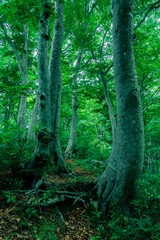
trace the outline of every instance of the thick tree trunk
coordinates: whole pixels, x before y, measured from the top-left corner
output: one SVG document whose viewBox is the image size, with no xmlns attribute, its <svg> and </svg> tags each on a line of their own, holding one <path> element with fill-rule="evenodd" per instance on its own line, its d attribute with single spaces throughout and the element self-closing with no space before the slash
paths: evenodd
<svg viewBox="0 0 160 240">
<path fill-rule="evenodd" d="M 32 113 L 29 127 L 28 132 L 28 139 L 32 139 L 34 142 L 36 138 L 35 133 L 35 128 L 37 123 L 38 109 L 38 103 L 39 95 L 36 99 Z"/>
<path fill-rule="evenodd" d="M 65 156 L 67 157 L 72 153 L 75 148 L 76 144 L 76 134 L 77 130 L 78 114 L 78 99 L 77 101 L 78 93 L 78 88 L 77 77 L 77 73 L 79 69 L 82 60 L 83 54 L 83 49 L 79 49 L 77 60 L 75 65 L 75 69 L 73 75 L 73 84 L 72 89 L 73 87 L 72 94 L 72 116 L 71 127 L 69 141 L 67 147 L 65 151 Z"/>
<path fill-rule="evenodd" d="M 134 0 L 114 0 L 113 40 L 114 58 L 114 67 L 115 83 L 117 107 L 117 123 L 116 140 L 112 156 L 106 169 L 99 179 L 97 184 L 99 200 L 99 206 L 104 215 L 110 202 L 119 203 L 125 215 L 130 215 L 130 210 L 131 202 L 135 196 L 135 182 L 141 173 L 143 164 L 144 144 L 143 122 L 140 96 L 136 76 L 134 55 L 133 46 L 133 22 Z"/>
<path fill-rule="evenodd" d="M 61 79 L 62 81 L 61 72 L 61 57 L 63 38 L 63 18 L 64 20 L 63 11 L 63 1 L 59 0 L 57 0 L 56 3 L 56 10 L 55 12 L 57 17 L 55 21 L 53 38 L 51 48 L 50 58 L 49 65 L 49 70 L 51 89 L 50 87 L 51 101 L 51 128 L 55 135 L 55 141 L 52 145 L 51 148 L 51 157 L 53 161 L 56 166 L 63 166 L 65 165 L 61 150 L 60 142 L 59 129 L 60 114 L 61 92 Z"/>
<path fill-rule="evenodd" d="M 49 160 L 49 145 L 52 140 L 53 142 L 53 137 L 50 128 L 51 115 L 50 114 L 50 86 L 49 82 L 48 61 L 48 38 L 48 34 L 49 16 L 50 6 L 48 0 L 42 0 L 42 10 L 40 18 L 39 28 L 38 49 L 38 66 L 39 88 L 39 125 L 40 129 L 37 135 L 37 139 L 35 149 L 30 161 L 26 164 L 26 168 L 30 169 L 29 174 L 29 179 L 33 185 L 39 186 L 42 181 L 45 168 Z"/>
</svg>

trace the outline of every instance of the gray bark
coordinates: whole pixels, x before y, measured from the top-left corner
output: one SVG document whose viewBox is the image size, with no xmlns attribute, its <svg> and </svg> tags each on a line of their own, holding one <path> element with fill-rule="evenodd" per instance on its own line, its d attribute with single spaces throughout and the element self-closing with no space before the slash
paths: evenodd
<svg viewBox="0 0 160 240">
<path fill-rule="evenodd" d="M 75 65 L 75 69 L 72 78 L 73 76 L 72 95 L 72 116 L 71 127 L 69 141 L 67 147 L 65 151 L 65 156 L 67 157 L 72 153 L 75 148 L 76 144 L 76 133 L 77 129 L 78 115 L 78 99 L 77 101 L 78 93 L 78 88 L 77 77 L 77 73 L 79 69 L 82 60 L 83 54 L 83 49 L 79 49 L 77 60 Z"/>
<path fill-rule="evenodd" d="M 42 11 L 40 17 L 39 29 L 38 46 L 38 66 L 39 88 L 39 104 L 38 108 L 39 116 L 39 125 L 40 129 L 37 135 L 37 139 L 35 149 L 30 161 L 26 165 L 26 167 L 32 169 L 33 179 L 30 177 L 31 183 L 36 185 L 42 182 L 42 180 L 45 168 L 49 159 L 49 145 L 52 140 L 53 142 L 53 137 L 50 128 L 51 115 L 50 114 L 50 86 L 49 82 L 48 61 L 48 38 L 46 38 L 46 34 L 48 37 L 49 13 L 50 8 L 48 0 L 42 0 Z"/>
<path fill-rule="evenodd" d="M 50 84 L 49 80 L 48 63 L 48 38 L 45 36 L 48 36 L 49 15 L 48 13 L 49 5 L 49 1 L 47 0 L 42 0 L 42 6 L 43 8 L 40 19 L 39 31 L 38 46 L 38 67 L 39 87 L 39 123 L 40 127 L 46 127 L 48 130 L 50 127 L 51 116 L 50 113 Z"/>
<path fill-rule="evenodd" d="M 61 97 L 62 81 L 62 75 L 60 75 L 58 87 L 57 100 L 57 108 L 56 113 L 55 130 L 55 140 L 54 145 L 52 151 L 54 148 L 54 154 L 53 152 L 54 157 L 54 161 L 56 166 L 60 167 L 65 165 L 63 156 L 61 148 L 60 137 L 60 117 L 61 101 Z"/>
<path fill-rule="evenodd" d="M 63 11 L 63 1 L 59 0 L 57 0 L 56 3 L 55 13 L 56 17 L 54 28 L 53 38 L 52 40 L 50 57 L 49 64 L 50 87 L 51 101 L 51 128 L 55 135 L 55 142 L 52 144 L 51 149 L 51 157 L 56 166 L 63 166 L 65 165 L 61 150 L 59 132 L 60 111 L 61 95 L 61 57 L 63 38 L 63 18 L 64 20 Z"/>
<path fill-rule="evenodd" d="M 38 111 L 38 101 L 39 97 L 37 97 L 35 102 L 31 117 L 30 123 L 28 131 L 28 139 L 32 139 L 34 142 L 36 138 L 35 133 L 35 128 L 37 123 Z"/>
<path fill-rule="evenodd" d="M 22 78 L 22 84 L 27 84 L 28 82 L 28 58 L 27 54 L 28 46 L 28 28 L 26 24 L 24 27 L 24 31 L 25 43 L 23 55 L 22 62 L 22 68 L 21 72 Z M 21 126 L 24 131 L 25 131 L 26 127 L 26 108 L 27 96 L 24 94 L 22 94 L 21 97 L 19 107 L 17 121 L 18 125 Z M 20 71 L 20 66 L 19 69 Z"/>
<path fill-rule="evenodd" d="M 103 74 L 102 72 L 100 73 L 102 84 L 103 84 L 104 92 L 106 103 L 108 107 L 110 120 L 111 124 L 112 134 L 112 149 L 114 149 L 115 142 L 116 138 L 116 121 L 114 115 L 113 107 L 111 102 L 108 90 L 107 83 L 105 80 L 104 72 Z"/>
<path fill-rule="evenodd" d="M 136 193 L 135 182 L 141 173 L 143 164 L 144 146 L 144 137 L 142 113 L 140 95 L 136 76 L 134 55 L 133 46 L 133 22 L 134 0 L 113 0 L 113 10 L 114 14 L 113 27 L 113 39 L 114 67 L 115 83 L 117 107 L 117 125 L 116 140 L 113 152 L 106 169 L 99 179 L 97 184 L 99 200 L 99 206 L 104 215 L 110 202 L 119 203 L 125 215 L 129 217 L 131 208 L 131 202 L 134 198 Z"/>
</svg>

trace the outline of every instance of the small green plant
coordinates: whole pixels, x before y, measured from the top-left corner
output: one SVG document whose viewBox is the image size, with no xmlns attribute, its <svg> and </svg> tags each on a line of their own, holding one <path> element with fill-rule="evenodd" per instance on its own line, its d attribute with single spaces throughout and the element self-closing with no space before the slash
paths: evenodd
<svg viewBox="0 0 160 240">
<path fill-rule="evenodd" d="M 107 222 L 106 220 L 102 218 L 102 212 L 98 211 L 97 201 L 96 203 L 96 201 L 92 201 L 92 202 L 89 207 L 88 212 L 88 220 L 92 227 L 94 228 L 95 232 L 94 236 L 90 236 L 90 239 L 94 240 L 99 239 L 108 239 L 109 233 L 108 234 L 108 229 L 106 228 L 107 224 Z"/>
<path fill-rule="evenodd" d="M 54 190 L 48 190 L 44 192 L 42 198 L 41 197 L 41 202 L 46 203 L 47 203 L 48 200 L 53 197 L 54 193 Z"/>
<path fill-rule="evenodd" d="M 30 206 L 32 207 L 28 207 L 25 211 L 25 216 L 30 219 L 33 218 L 38 218 L 39 216 L 37 213 L 36 209 L 34 208 L 36 207 Z"/>
<path fill-rule="evenodd" d="M 3 196 L 7 199 L 7 203 L 16 202 L 16 195 L 10 191 L 3 191 Z"/>
<path fill-rule="evenodd" d="M 56 221 L 55 223 L 50 221 L 46 221 L 46 220 L 45 218 L 45 222 L 42 223 L 40 228 L 39 229 L 38 234 L 35 234 L 33 235 L 34 239 L 45 240 L 43 239 L 48 240 L 57 240 L 58 238 L 56 233 L 57 229 Z"/>
</svg>

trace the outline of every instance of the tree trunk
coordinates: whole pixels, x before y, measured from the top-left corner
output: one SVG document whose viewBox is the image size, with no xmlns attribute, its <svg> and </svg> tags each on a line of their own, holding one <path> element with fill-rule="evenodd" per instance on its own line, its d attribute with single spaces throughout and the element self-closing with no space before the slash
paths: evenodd
<svg viewBox="0 0 160 240">
<path fill-rule="evenodd" d="M 109 95 L 107 84 L 104 77 L 105 77 L 103 73 L 101 71 L 100 77 L 101 75 L 101 80 L 103 85 L 105 98 L 107 106 L 108 106 L 109 114 L 111 124 L 112 134 L 112 153 L 114 148 L 116 137 L 116 121 L 114 115 L 113 108 Z"/>
<path fill-rule="evenodd" d="M 38 109 L 38 103 L 39 95 L 36 99 L 32 113 L 29 127 L 28 132 L 28 139 L 32 139 L 34 142 L 36 138 L 35 133 L 35 128 L 37 123 Z"/>
<path fill-rule="evenodd" d="M 57 167 L 63 167 L 65 165 L 63 156 L 61 148 L 60 137 L 60 117 L 61 101 L 61 97 L 62 81 L 62 75 L 61 75 L 59 80 L 58 89 L 57 100 L 57 104 L 55 127 L 55 140 L 53 144 L 54 144 L 53 148 L 54 152 L 52 156 L 54 155 L 54 162 Z"/>
<path fill-rule="evenodd" d="M 23 129 L 24 133 L 25 136 L 26 122 L 26 108 L 27 96 L 24 94 L 22 94 L 20 100 L 17 119 L 17 124 Z M 26 71 L 23 75 L 22 85 L 23 84 L 27 84 L 28 82 L 27 73 Z"/>
<path fill-rule="evenodd" d="M 75 68 L 73 75 L 73 84 L 72 89 L 73 87 L 72 94 L 72 115 L 71 128 L 69 140 L 67 147 L 65 151 L 65 156 L 67 157 L 72 153 L 75 148 L 76 144 L 76 133 L 77 129 L 78 115 L 78 99 L 77 101 L 78 93 L 78 88 L 77 77 L 77 73 L 79 69 L 82 60 L 83 54 L 83 49 L 79 49 L 78 55 L 76 63 Z"/>
<path fill-rule="evenodd" d="M 30 161 L 26 165 L 28 166 L 24 166 L 31 170 L 28 175 L 28 179 L 30 180 L 32 185 L 36 185 L 37 188 L 42 181 L 44 173 L 44 171 L 49 159 L 49 143 L 54 140 L 50 129 L 51 114 L 50 116 L 50 90 L 48 66 L 48 38 L 45 36 L 48 36 L 49 14 L 50 6 L 48 0 L 42 0 L 42 10 L 40 18 L 39 28 L 38 49 L 38 66 L 39 88 L 39 125 L 40 129 L 37 135 L 37 139 L 35 149 Z"/>
<path fill-rule="evenodd" d="M 27 84 L 28 82 L 28 58 L 27 54 L 28 46 L 28 28 L 26 24 L 24 27 L 24 31 L 25 43 L 23 55 L 22 62 L 22 68 L 23 70 L 21 74 L 22 76 L 22 84 Z M 26 108 L 27 96 L 24 94 L 22 94 L 21 97 L 19 107 L 18 113 L 17 122 L 22 128 L 25 132 L 26 126 Z"/>
<path fill-rule="evenodd" d="M 53 38 L 52 40 L 50 57 L 49 66 L 50 84 L 51 104 L 51 128 L 55 135 L 55 142 L 52 144 L 51 149 L 51 157 L 53 161 L 56 166 L 63 166 L 65 165 L 61 150 L 59 132 L 60 111 L 61 95 L 61 64 L 61 57 L 63 38 L 63 18 L 64 20 L 63 11 L 63 1 L 59 0 L 57 0 L 56 3 L 56 9 L 55 13 L 57 17 L 55 21 Z"/>
<path fill-rule="evenodd" d="M 117 107 L 117 123 L 116 140 L 113 153 L 109 161 L 109 163 L 106 169 L 99 179 L 97 184 L 99 200 L 99 206 L 104 215 L 110 202 L 119 203 L 125 215 L 129 217 L 131 208 L 131 202 L 135 197 L 135 182 L 141 173 L 143 164 L 144 146 L 144 137 L 142 113 L 140 95 L 137 82 L 133 46 L 133 22 L 134 0 L 114 0 L 113 9 L 114 13 L 113 28 L 113 39 L 114 67 L 115 83 Z"/>
</svg>

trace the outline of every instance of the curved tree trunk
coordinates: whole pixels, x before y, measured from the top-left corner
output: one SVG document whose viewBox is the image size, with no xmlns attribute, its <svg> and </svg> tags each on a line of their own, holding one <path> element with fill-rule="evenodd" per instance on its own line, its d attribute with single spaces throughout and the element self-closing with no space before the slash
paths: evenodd
<svg viewBox="0 0 160 240">
<path fill-rule="evenodd" d="M 61 74 L 61 57 L 63 38 L 63 18 L 64 20 L 63 11 L 63 1 L 59 0 L 57 0 L 56 3 L 56 9 L 55 13 L 57 17 L 55 21 L 53 38 L 52 41 L 50 57 L 49 64 L 50 86 L 51 86 L 50 90 L 51 98 L 51 128 L 55 135 L 55 140 L 51 147 L 51 157 L 53 161 L 56 166 L 64 166 L 65 164 L 62 154 L 61 150 L 59 132 L 60 111 L 61 95 L 61 88 L 62 82 L 61 84 L 62 79 Z"/>
<path fill-rule="evenodd" d="M 72 116 L 71 127 L 69 141 L 67 147 L 65 151 L 65 156 L 67 157 L 72 153 L 75 148 L 76 144 L 76 133 L 77 129 L 78 115 L 78 99 L 77 101 L 78 93 L 78 88 L 77 77 L 77 73 L 79 69 L 82 60 L 83 54 L 83 49 L 79 49 L 78 55 L 76 63 L 75 68 L 73 75 L 72 95 Z"/>
<path fill-rule="evenodd" d="M 114 62 L 115 87 L 116 91 L 117 111 L 117 125 L 116 140 L 113 153 L 109 161 L 109 163 L 106 169 L 99 179 L 97 184 L 99 200 L 99 207 L 104 215 L 110 202 L 119 203 L 125 215 L 130 216 L 130 205 L 135 196 L 135 182 L 141 173 L 143 164 L 144 146 L 144 141 L 143 124 L 141 102 L 136 76 L 134 55 L 133 46 L 133 22 L 134 0 L 114 0 L 113 40 Z"/>
</svg>

